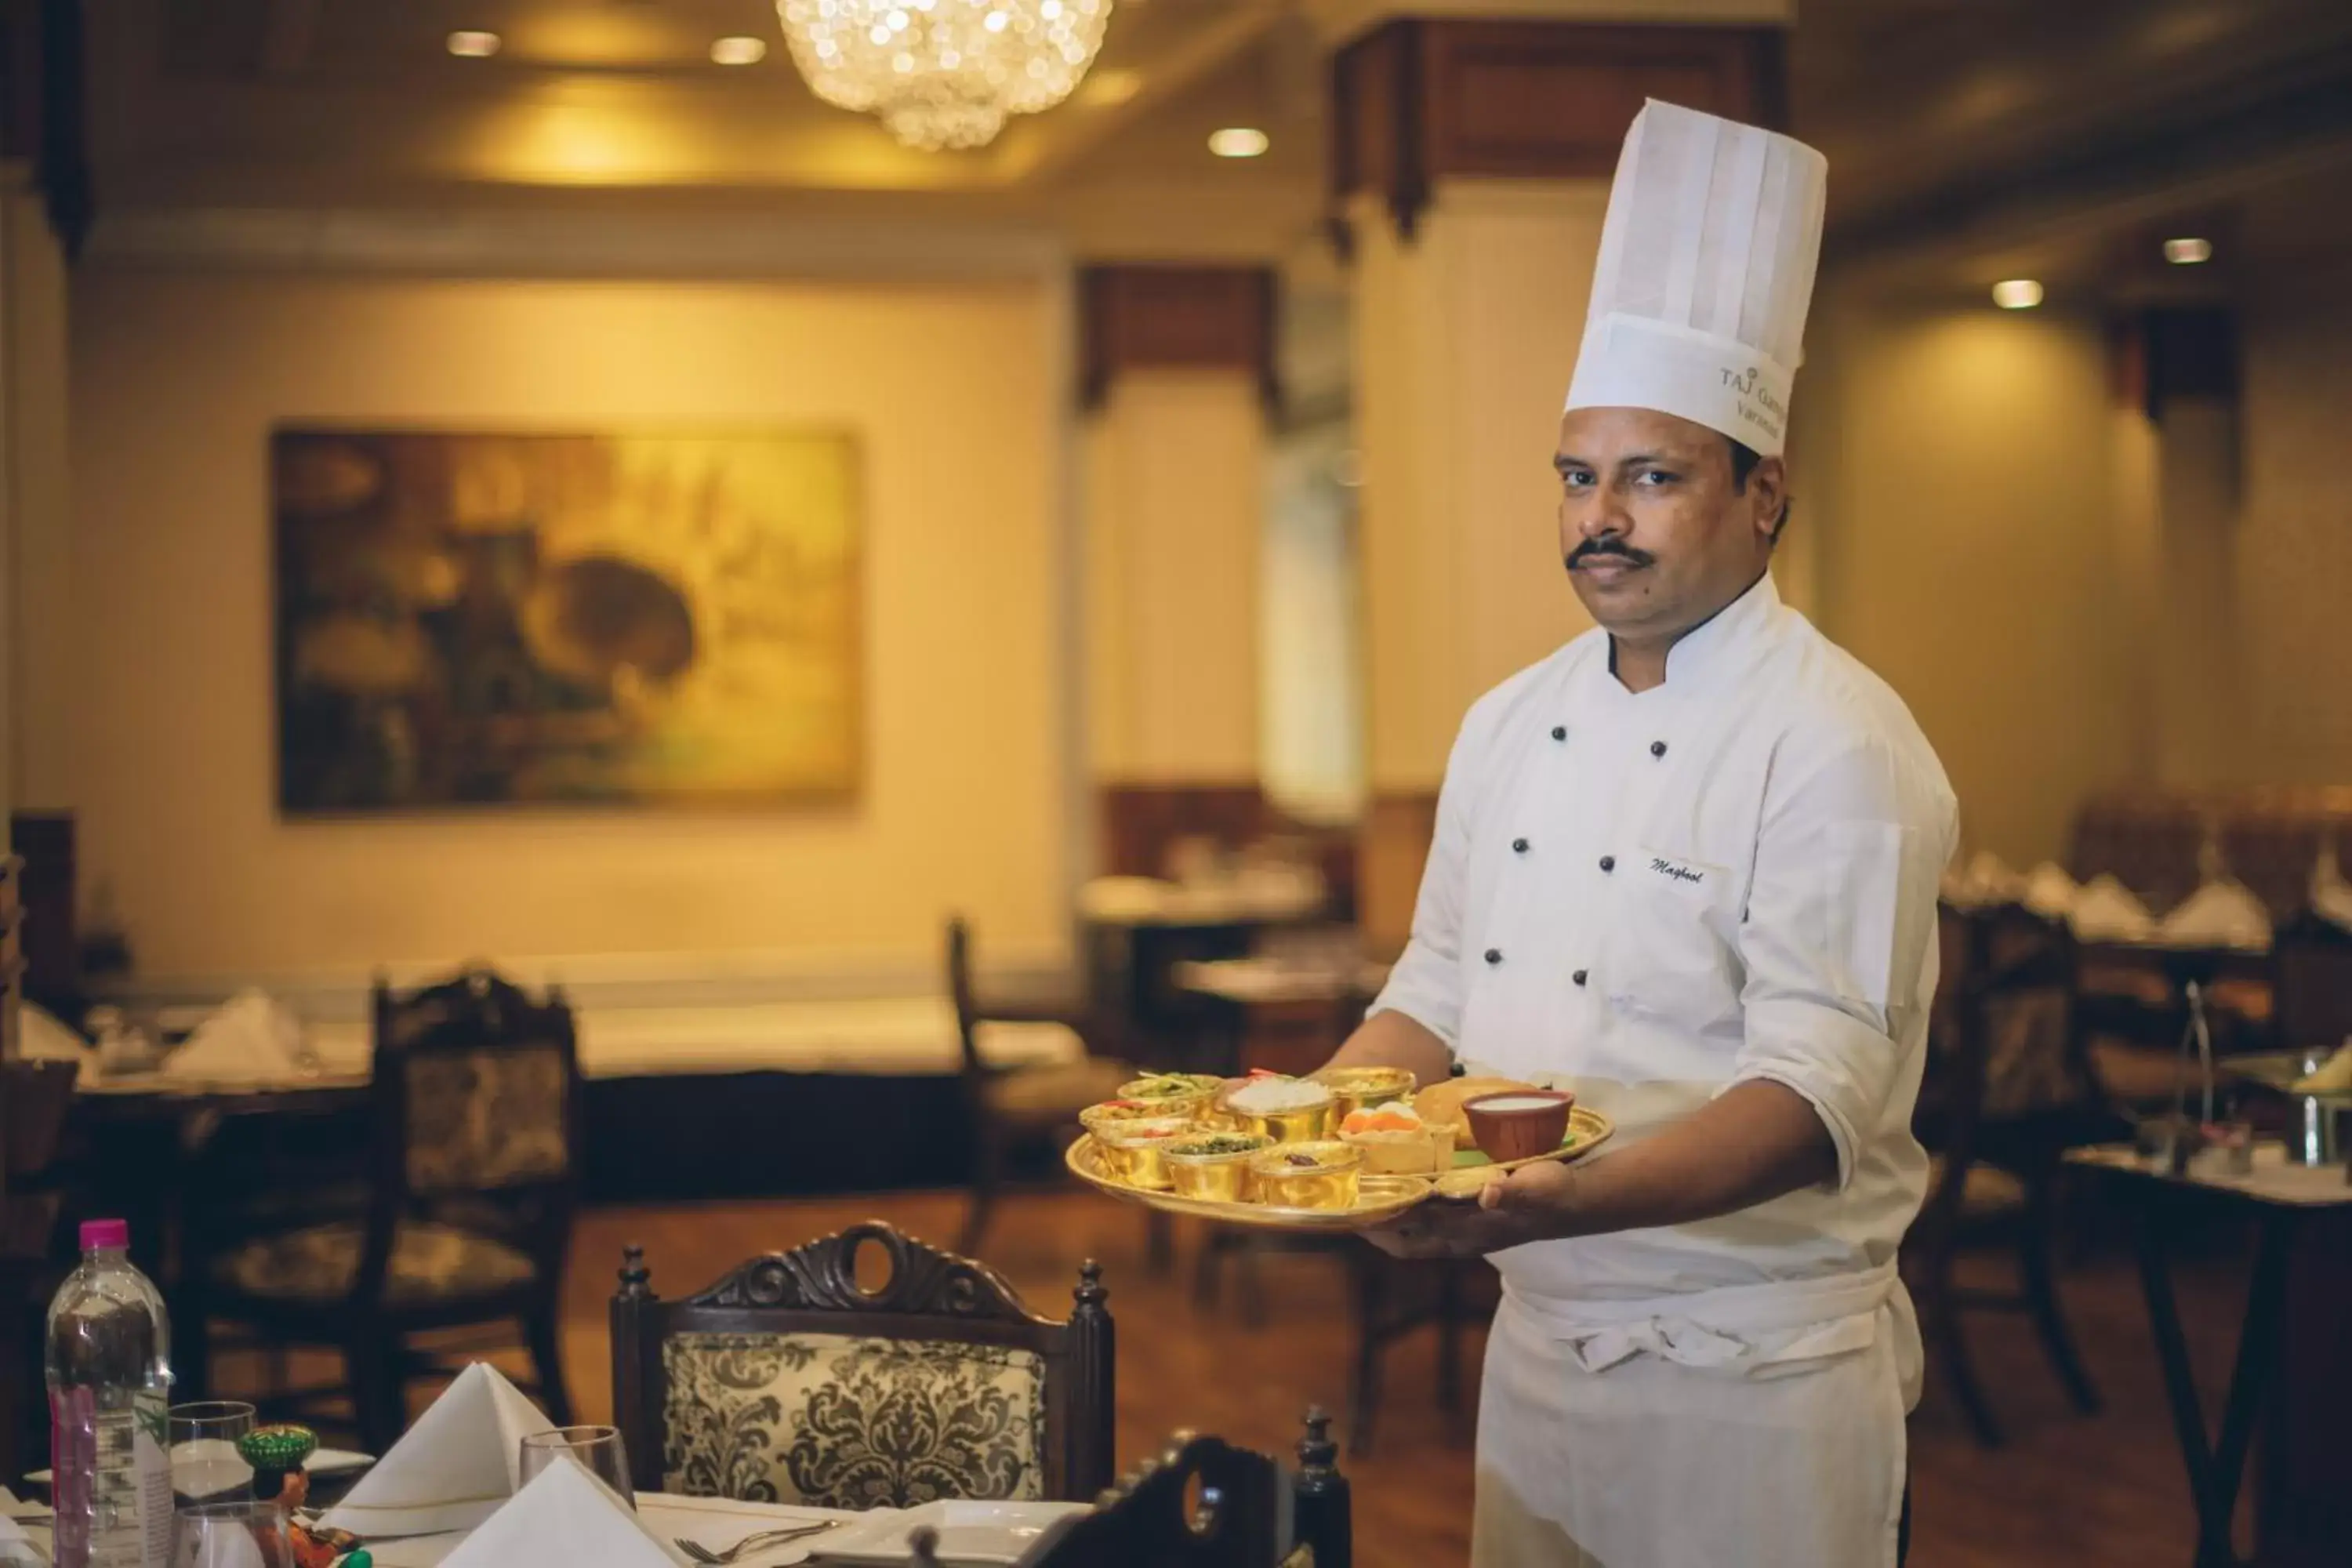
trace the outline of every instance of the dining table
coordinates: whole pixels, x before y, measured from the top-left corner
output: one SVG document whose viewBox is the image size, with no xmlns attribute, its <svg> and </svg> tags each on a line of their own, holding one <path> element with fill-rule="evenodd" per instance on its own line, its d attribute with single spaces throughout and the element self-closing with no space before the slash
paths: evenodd
<svg viewBox="0 0 2352 1568">
<path fill-rule="evenodd" d="M 2068 1163 L 2099 1179 L 2131 1216 L 2145 1302 L 2197 1521 L 2193 1567 L 2342 1568 L 2344 1542 L 2352 1540 L 2352 1505 L 2341 1478 L 2344 1411 L 2352 1408 L 2352 1344 L 2341 1329 L 2352 1304 L 2352 1173 L 2342 1164 L 2302 1164 L 2281 1143 L 2256 1143 L 2242 1167 L 2219 1148 L 2203 1151 L 2182 1167 L 2126 1143 L 2070 1150 Z M 2216 1207 L 2251 1222 L 2255 1247 L 2234 1362 L 2217 1430 L 2210 1426 L 2174 1294 L 2170 1257 L 2174 1237 Z M 2232 1530 L 2247 1465 L 2259 1439 L 2260 1461 L 2253 1511 L 2255 1556 L 2238 1554 Z"/>
<path fill-rule="evenodd" d="M 749 1538 L 767 1531 L 820 1523 L 833 1527 L 819 1534 L 744 1552 L 730 1560 L 739 1568 L 782 1568 L 803 1563 L 818 1568 L 864 1568 L 891 1563 L 913 1563 L 912 1550 L 904 1546 L 906 1531 L 960 1512 L 1017 1515 L 1021 1528 L 1007 1538 L 1034 1536 L 1050 1521 L 1084 1510 L 1081 1504 L 933 1505 L 927 1509 L 856 1510 L 660 1493 L 637 1494 L 633 1504 L 640 1523 L 688 1562 L 699 1562 L 687 1542 L 710 1557 L 722 1557 Z M 48 1508 L 0 1489 L 0 1568 L 12 1568 L 16 1561 L 46 1565 L 52 1551 Z M 461 1531 L 436 1534 L 372 1539 L 364 1542 L 376 1568 L 438 1568 L 472 1533 Z M 987 1551 L 967 1562 L 1011 1562 L 1013 1546 L 1001 1552 Z M 7 1545 L 18 1536 L 30 1555 L 12 1560 Z M 967 1535 L 985 1533 L 986 1525 L 963 1524 Z"/>
</svg>

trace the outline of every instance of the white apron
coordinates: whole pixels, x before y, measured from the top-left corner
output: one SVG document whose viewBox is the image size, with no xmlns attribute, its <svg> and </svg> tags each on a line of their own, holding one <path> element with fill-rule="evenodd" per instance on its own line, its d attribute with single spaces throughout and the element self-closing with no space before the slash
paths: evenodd
<svg viewBox="0 0 2352 1568">
<path fill-rule="evenodd" d="M 1919 1383 L 1918 1341 L 1908 1299 L 1888 1270 L 1832 1281 L 1733 1289 L 1652 1303 L 1559 1304 L 1507 1290 L 1488 1342 L 1478 1431 L 1473 1568 L 1885 1568 L 1895 1562 L 1906 1462 L 1905 1411 Z"/>
</svg>

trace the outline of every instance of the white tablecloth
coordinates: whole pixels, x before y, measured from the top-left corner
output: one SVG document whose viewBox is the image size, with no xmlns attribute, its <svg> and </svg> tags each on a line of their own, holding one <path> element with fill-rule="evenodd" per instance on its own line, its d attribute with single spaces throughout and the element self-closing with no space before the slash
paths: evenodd
<svg viewBox="0 0 2352 1568">
<path fill-rule="evenodd" d="M 636 1499 L 640 1520 L 667 1544 L 682 1536 L 718 1551 L 760 1531 L 828 1518 L 853 1519 L 871 1516 L 803 1507 L 645 1494 Z M 369 1549 L 378 1568 L 436 1568 L 466 1537 L 457 1533 L 369 1542 Z M 787 1542 L 770 1552 L 757 1552 L 740 1561 L 742 1568 L 775 1568 L 804 1562 L 824 1538 L 821 1536 L 803 1542 Z"/>
</svg>

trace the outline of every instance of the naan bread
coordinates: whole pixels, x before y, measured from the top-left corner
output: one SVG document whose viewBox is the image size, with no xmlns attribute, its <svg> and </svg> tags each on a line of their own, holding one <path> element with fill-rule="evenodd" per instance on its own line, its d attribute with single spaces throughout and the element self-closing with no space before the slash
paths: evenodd
<svg viewBox="0 0 2352 1568">
<path fill-rule="evenodd" d="M 1471 1148 L 1476 1146 L 1462 1108 L 1466 1100 L 1488 1095 L 1510 1092 L 1544 1092 L 1539 1086 L 1507 1079 L 1490 1077 L 1467 1077 L 1447 1079 L 1419 1090 L 1412 1098 L 1413 1108 L 1429 1123 L 1450 1126 L 1456 1148 Z"/>
</svg>

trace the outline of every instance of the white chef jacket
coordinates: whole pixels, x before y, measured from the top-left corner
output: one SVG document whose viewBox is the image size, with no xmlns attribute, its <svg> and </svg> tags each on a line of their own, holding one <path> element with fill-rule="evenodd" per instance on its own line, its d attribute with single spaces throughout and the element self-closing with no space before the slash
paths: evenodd
<svg viewBox="0 0 2352 1568">
<path fill-rule="evenodd" d="M 1936 975 L 1935 897 L 1958 832 L 1954 797 L 1933 751 L 1893 690 L 1781 602 L 1769 576 L 1672 647 L 1663 685 L 1635 695 L 1615 679 L 1607 633 L 1596 628 L 1488 693 L 1467 714 L 1448 767 L 1410 943 L 1374 1008 L 1414 1017 L 1476 1070 L 1553 1083 L 1612 1116 L 1626 1142 L 1688 1115 L 1734 1081 L 1763 1078 L 1787 1085 L 1816 1109 L 1837 1150 L 1835 1185 L 1801 1189 L 1743 1212 L 1696 1224 L 1530 1244 L 1495 1256 L 1511 1292 L 1532 1310 L 1639 1302 L 1770 1282 L 1889 1275 L 1900 1238 L 1923 1198 L 1927 1160 L 1910 1130 Z"/>
<path fill-rule="evenodd" d="M 1785 1084 L 1814 1107 L 1837 1150 L 1835 1181 L 1698 1224 L 1527 1244 L 1493 1256 L 1506 1283 L 1482 1395 L 1475 1564 L 1640 1567 L 1739 1562 L 1750 1568 L 1844 1568 L 1893 1563 L 1906 1466 L 1903 1414 L 1917 1398 L 1921 1348 L 1895 1253 L 1924 1195 L 1927 1160 L 1910 1131 L 1936 976 L 1935 897 L 1957 836 L 1956 804 L 1933 752 L 1894 692 L 1780 602 L 1769 575 L 1671 649 L 1663 685 L 1634 695 L 1612 673 L 1608 635 L 1596 629 L 1485 696 L 1467 715 L 1449 764 L 1410 942 L 1374 1009 L 1403 1012 L 1440 1037 L 1468 1068 L 1564 1087 L 1611 1116 L 1628 1144 L 1688 1116 L 1734 1082 L 1758 1078 Z"/>
</svg>

